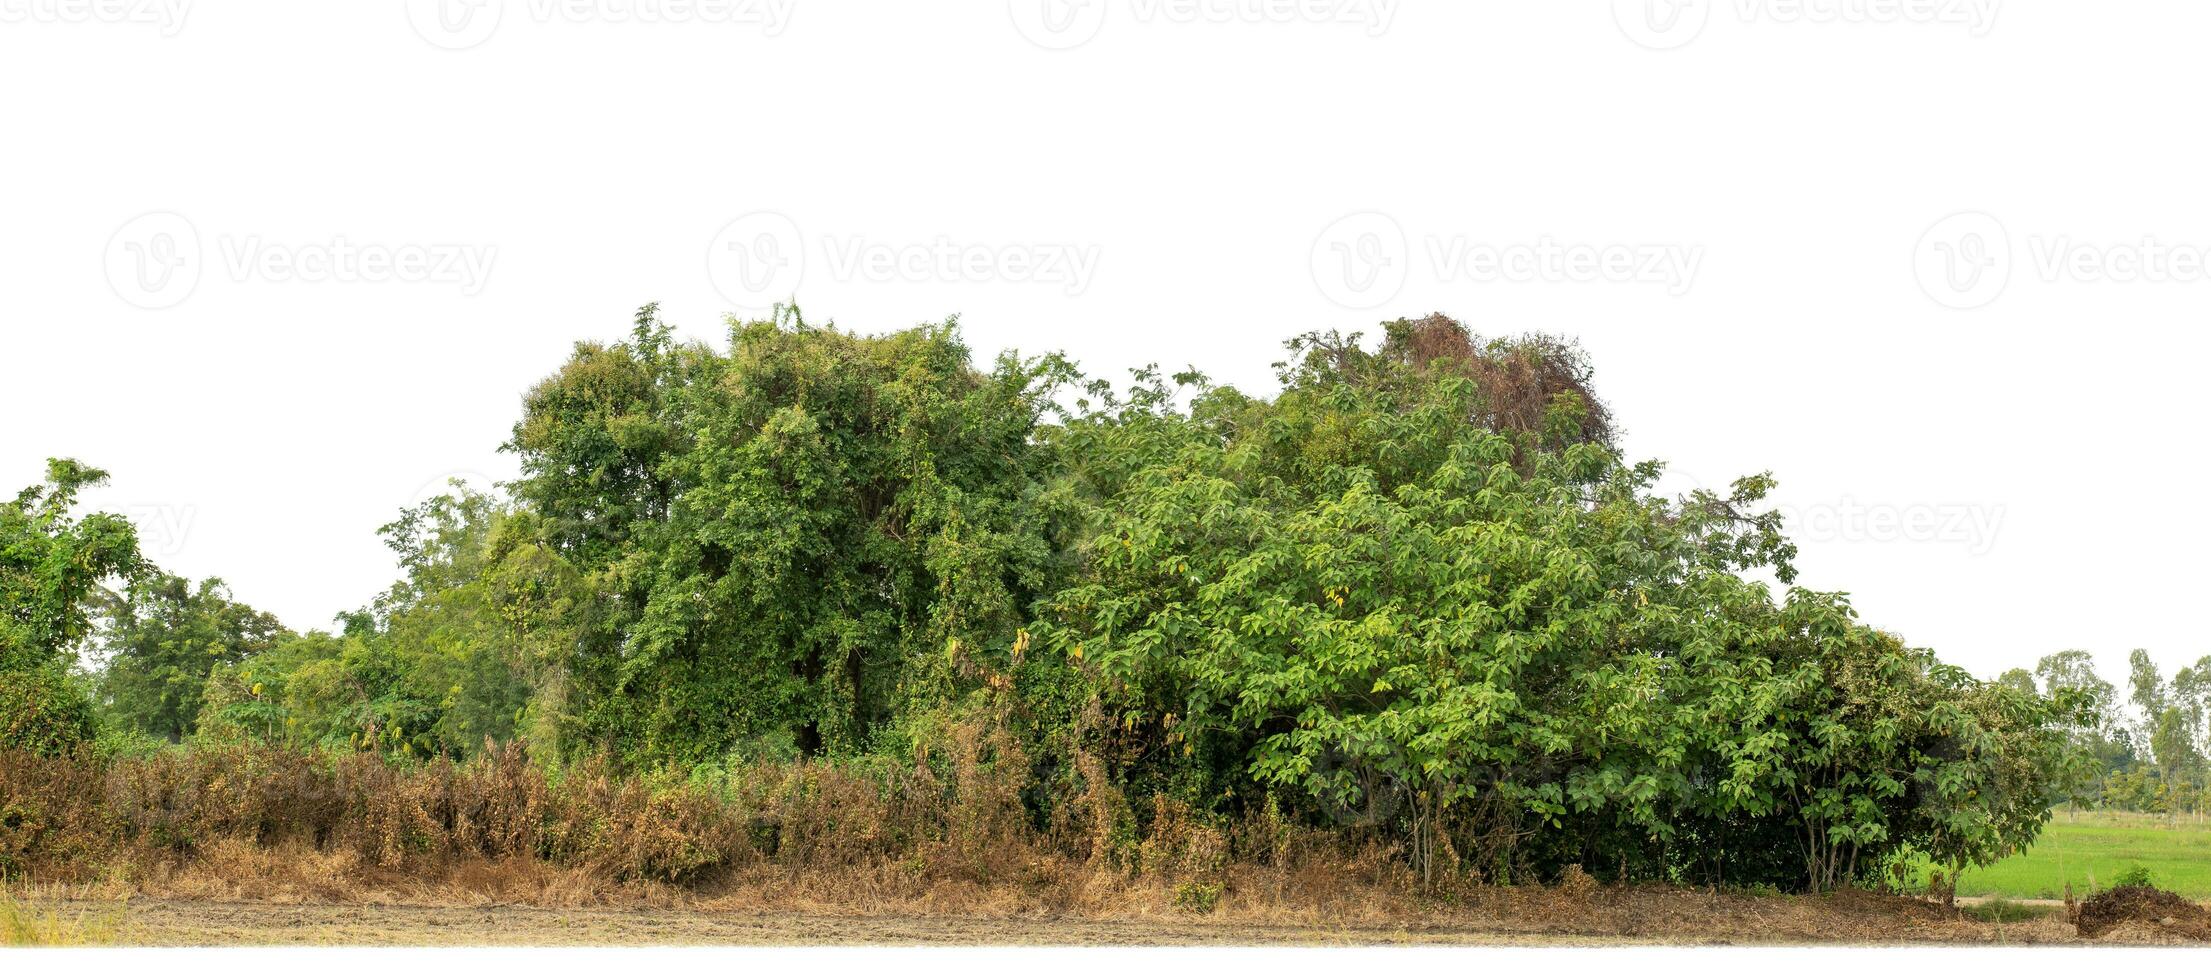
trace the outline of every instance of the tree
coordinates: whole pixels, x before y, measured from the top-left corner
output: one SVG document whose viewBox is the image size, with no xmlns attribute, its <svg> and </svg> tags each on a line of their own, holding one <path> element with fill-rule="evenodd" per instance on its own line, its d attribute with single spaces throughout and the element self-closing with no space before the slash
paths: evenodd
<svg viewBox="0 0 2211 980">
<path fill-rule="evenodd" d="M 1982 683 L 1859 623 L 1842 596 L 1794 590 L 1779 604 L 1748 572 L 1793 576 L 1777 516 L 1757 509 L 1767 477 L 1673 501 L 1651 495 L 1658 464 L 1627 465 L 1585 425 L 1580 393 L 1560 390 L 1530 430 L 1495 412 L 1474 371 L 1333 352 L 1286 367 L 1283 394 L 1266 403 L 1184 374 L 1188 401 L 1147 372 L 1126 400 L 1108 399 L 1052 437 L 1079 461 L 1088 577 L 1044 603 L 1035 632 L 1090 680 L 1105 718 L 1101 749 L 1130 782 L 1231 809 L 1283 791 L 1313 815 L 1351 814 L 1395 834 L 1423 872 L 1466 866 L 1504 878 L 1579 863 L 1647 876 L 1829 888 L 1855 879 L 1909 848 L 1951 864 L 1990 860 L 2029 841 L 2046 816 L 2065 747 L 2055 702 L 2012 686 Z"/>
<path fill-rule="evenodd" d="M 688 435 L 676 415 L 683 395 L 722 363 L 704 346 L 674 342 L 672 329 L 658 319 L 656 304 L 639 310 L 628 342 L 612 344 L 578 343 L 568 363 L 525 395 L 524 414 L 504 448 L 521 456 L 524 474 L 515 491 L 543 519 L 548 541 L 583 567 L 602 565 L 621 552 L 635 530 L 666 518 L 676 490 L 661 471 L 668 460 L 684 449 Z"/>
<path fill-rule="evenodd" d="M 1057 356 L 976 363 L 954 321 L 869 337 L 807 324 L 794 310 L 730 326 L 728 351 L 680 342 L 647 306 L 624 342 L 586 345 L 530 392 L 510 443 L 523 477 L 502 493 L 457 485 L 382 528 L 402 576 L 333 633 L 267 634 L 217 586 L 150 578 L 110 692 L 112 710 L 203 737 L 409 756 L 456 756 L 515 737 L 560 758 L 605 755 L 636 769 L 720 763 L 726 756 L 873 756 L 892 771 L 943 765 L 937 737 L 983 715 L 1021 741 L 1012 770 L 1042 797 L 1098 790 L 1099 840 L 1124 830 L 1112 797 L 1165 797 L 1224 821 L 1264 809 L 1396 846 L 1421 873 L 1545 879 L 1574 864 L 1641 879 L 1825 889 L 1874 878 L 1908 855 L 1955 869 L 1994 860 L 2032 840 L 2057 798 L 2082 789 L 2081 757 L 2128 750 L 2114 691 L 2075 650 L 1985 683 L 1860 620 L 1847 595 L 1799 589 L 1768 474 L 1671 498 L 1654 492 L 1664 465 L 1621 459 L 1584 355 L 1556 338 L 1481 339 L 1444 316 L 1389 323 L 1377 348 L 1331 332 L 1293 339 L 1272 398 L 1146 367 L 1126 389 L 1080 377 Z M 2142 743 L 2172 769 L 2197 730 L 2205 673 L 2183 672 L 2167 689 L 2151 671 L 2161 724 Z M 65 717 L 39 728 L 81 738 Z"/>
<path fill-rule="evenodd" d="M 543 522 L 490 493 L 457 483 L 449 491 L 408 509 L 380 531 L 400 562 L 403 576 L 367 607 L 343 617 L 343 633 L 288 637 L 253 656 L 216 665 L 198 722 L 208 733 L 294 745 L 357 748 L 406 755 L 464 756 L 491 741 L 504 742 L 526 734 L 547 750 L 557 750 L 557 723 L 564 688 L 556 669 L 574 638 L 565 624 L 580 600 L 574 571 L 546 545 Z"/>
<path fill-rule="evenodd" d="M 2173 708 L 2179 715 L 2179 722 L 2194 745 L 2199 759 L 2211 758 L 2211 656 L 2205 656 L 2191 666 L 2181 668 L 2175 672 L 2170 688 Z"/>
<path fill-rule="evenodd" d="M 2146 650 L 2136 649 L 2129 653 L 2130 699 L 2145 720 L 2143 734 L 2147 736 L 2154 732 L 2159 718 L 2165 713 L 2167 697 L 2162 675 Z"/>
<path fill-rule="evenodd" d="M 89 701 L 69 674 L 97 609 L 107 598 L 104 581 L 133 574 L 140 565 L 135 529 L 122 516 L 101 513 L 72 517 L 80 490 L 103 483 L 108 474 L 67 459 L 51 459 L 45 483 L 26 489 L 0 507 L 0 749 L 13 747 L 58 752 L 92 735 Z"/>
<path fill-rule="evenodd" d="M 2182 709 L 2169 706 L 2153 720 L 2150 746 L 2160 774 L 2169 783 L 2193 782 L 2200 777 L 2203 763 L 2189 719 Z"/>
<path fill-rule="evenodd" d="M 235 663 L 266 650 L 290 634 L 275 617 L 235 601 L 223 581 L 211 577 L 196 585 L 176 575 L 150 570 L 133 582 L 100 639 L 109 654 L 97 677 L 97 697 L 106 716 L 117 725 L 177 742 L 194 732 L 209 674 L 218 665 Z"/>
<path fill-rule="evenodd" d="M 2092 771 L 2086 772 L 2072 790 L 2075 801 L 2097 806 L 2111 797 L 2111 774 L 2126 770 L 2136 758 L 2132 729 L 2126 724 L 2116 687 L 2096 674 L 2093 655 L 2084 650 L 2069 650 L 2040 657 L 2034 672 L 2046 693 L 2053 697 L 2066 697 L 2080 709 L 2071 722 L 2062 721 L 2068 738 L 2078 750 L 2094 760 Z"/>
<path fill-rule="evenodd" d="M 862 749 L 915 703 L 936 704 L 981 680 L 970 657 L 1012 635 L 1055 553 L 1026 500 L 1046 461 L 1031 439 L 1058 361 L 1002 357 L 991 372 L 976 370 L 953 322 L 869 338 L 806 324 L 793 309 L 768 322 L 732 323 L 729 355 L 673 343 L 648 306 L 627 344 L 580 347 L 566 368 L 534 389 L 510 447 L 523 457 L 517 496 L 548 521 L 551 539 L 582 575 L 594 602 L 578 611 L 579 632 L 568 670 L 572 728 L 580 742 L 641 759 L 701 759 L 759 738 L 809 751 Z"/>
</svg>

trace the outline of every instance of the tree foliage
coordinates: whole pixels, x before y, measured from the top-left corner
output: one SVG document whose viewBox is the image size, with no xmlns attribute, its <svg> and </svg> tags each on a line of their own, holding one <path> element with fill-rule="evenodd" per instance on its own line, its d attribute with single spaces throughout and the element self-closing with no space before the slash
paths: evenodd
<svg viewBox="0 0 2211 980">
<path fill-rule="evenodd" d="M 1579 391 L 1556 390 L 1538 428 L 1504 427 L 1469 368 L 1349 357 L 1331 340 L 1284 370 L 1284 393 L 1268 402 L 1196 383 L 1187 415 L 1164 410 L 1179 394 L 1148 374 L 1129 397 L 1072 422 L 1067 440 L 1102 468 L 1084 473 L 1097 498 L 1086 514 L 1088 578 L 1051 599 L 1037 629 L 1095 679 L 1130 777 L 1212 802 L 1283 791 L 1313 811 L 1400 831 L 1417 865 L 1472 864 L 1505 876 L 1522 867 L 1633 865 L 1641 875 L 1827 887 L 1854 879 L 1906 848 L 1955 862 L 1990 859 L 2033 839 L 2054 791 L 2049 781 L 2065 752 L 2056 704 L 2011 686 L 1981 683 L 1857 622 L 1843 596 L 1792 590 L 1779 602 L 1749 572 L 1794 575 L 1777 515 L 1757 511 L 1767 477 L 1672 502 L 1651 495 L 1657 464 L 1627 466 L 1591 432 Z"/>
<path fill-rule="evenodd" d="M 218 665 L 233 664 L 268 649 L 290 634 L 275 617 L 235 601 L 224 582 L 210 578 L 196 585 L 176 575 L 150 570 L 131 583 L 103 637 L 108 659 L 96 692 L 102 709 L 114 723 L 175 742 L 194 732 L 208 676 Z"/>
<path fill-rule="evenodd" d="M 99 513 L 78 517 L 73 514 L 80 491 L 103 483 L 108 474 L 67 459 L 52 459 L 45 482 L 0 505 L 0 749 L 14 747 L 56 752 L 91 736 L 89 701 L 69 673 L 97 612 L 108 598 L 104 582 L 134 573 L 141 566 L 135 529 L 121 516 Z"/>
<path fill-rule="evenodd" d="M 868 338 L 807 324 L 793 311 L 773 321 L 732 323 L 728 355 L 677 343 L 647 309 L 626 344 L 580 347 L 567 366 L 533 390 L 512 444 L 524 462 L 518 496 L 551 523 L 552 540 L 593 596 L 570 660 L 573 738 L 635 758 L 698 760 L 754 740 L 785 743 L 805 752 L 861 749 L 909 706 L 946 697 L 966 652 L 999 640 L 1021 621 L 1052 558 L 1052 543 L 1027 498 L 1046 459 L 1031 438 L 1058 363 L 1004 357 L 989 371 L 976 370 L 952 323 Z"/>
<path fill-rule="evenodd" d="M 409 755 L 456 756 L 536 730 L 548 734 L 560 687 L 552 671 L 566 653 L 562 622 L 574 609 L 574 580 L 543 541 L 542 521 L 477 488 L 459 485 L 410 509 L 382 530 L 404 576 L 369 606 L 343 617 L 342 632 L 289 636 L 248 658 L 216 664 L 198 725 L 219 738 L 250 738 L 287 745 L 359 748 Z"/>
<path fill-rule="evenodd" d="M 1146 367 L 1124 388 L 1080 376 L 1062 358 L 1006 355 L 980 366 L 951 321 L 870 337 L 806 323 L 795 311 L 729 324 L 727 351 L 683 341 L 647 306 L 620 343 L 587 343 L 528 393 L 508 447 L 522 463 L 511 497 L 464 486 L 407 511 L 384 531 L 403 576 L 334 634 L 258 632 L 225 594 L 170 581 L 173 612 L 127 638 L 107 681 L 117 717 L 168 734 L 194 718 L 201 737 L 454 757 L 515 738 L 563 759 L 610 756 L 638 768 L 711 767 L 732 756 L 867 756 L 917 772 L 944 731 L 984 716 L 1021 739 L 995 751 L 1039 794 L 1110 790 L 1223 822 L 1263 809 L 1391 844 L 1426 875 L 1548 876 L 1573 863 L 1645 879 L 1825 888 L 1874 877 L 1908 854 L 1955 867 L 1993 860 L 2032 841 L 2055 800 L 2078 792 L 2093 738 L 2133 744 L 2110 727 L 2115 693 L 2069 654 L 1985 683 L 1859 620 L 1846 595 L 1801 590 L 1767 474 L 1673 498 L 1654 492 L 1663 465 L 1623 460 L 1585 354 L 1557 337 L 1482 338 L 1441 315 L 1385 324 L 1379 344 L 1328 332 L 1293 338 L 1271 397 Z M 2199 731 L 2210 669 L 2157 686 L 2159 731 Z"/>
</svg>

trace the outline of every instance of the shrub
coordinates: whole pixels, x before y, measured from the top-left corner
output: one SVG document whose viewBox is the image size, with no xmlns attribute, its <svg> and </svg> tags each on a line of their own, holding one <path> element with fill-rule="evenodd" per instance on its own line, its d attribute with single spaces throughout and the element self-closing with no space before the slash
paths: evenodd
<svg viewBox="0 0 2211 980">
<path fill-rule="evenodd" d="M 18 749 L 45 755 L 63 754 L 94 738 L 95 728 L 90 702 L 72 679 L 56 667 L 31 667 L 0 672 L 0 749 Z"/>
<path fill-rule="evenodd" d="M 0 872 L 67 881 L 98 877 L 116 862 L 190 860 L 230 841 L 257 848 L 296 847 L 353 855 L 368 867 L 422 872 L 464 859 L 541 860 L 615 881 L 692 885 L 729 870 L 765 863 L 806 868 L 865 867 L 907 860 L 975 881 L 994 880 L 1025 864 L 1041 839 L 1031 827 L 1020 795 L 1030 763 L 1008 736 L 974 722 L 954 727 L 940 753 L 944 774 L 879 758 L 839 762 L 775 762 L 680 778 L 672 772 L 625 773 L 601 757 L 552 770 L 531 760 L 521 745 L 490 746 L 467 762 L 389 760 L 370 753 L 305 752 L 258 746 L 213 746 L 146 754 L 0 752 Z"/>
<path fill-rule="evenodd" d="M 1223 892 L 1223 886 L 1219 883 L 1186 882 L 1176 885 L 1172 904 L 1176 907 L 1202 915 L 1209 914 L 1216 909 Z"/>
</svg>

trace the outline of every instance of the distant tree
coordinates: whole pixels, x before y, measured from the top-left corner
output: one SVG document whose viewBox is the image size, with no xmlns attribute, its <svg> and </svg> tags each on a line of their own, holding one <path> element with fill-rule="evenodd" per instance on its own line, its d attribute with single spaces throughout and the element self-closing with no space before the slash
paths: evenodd
<svg viewBox="0 0 2211 980">
<path fill-rule="evenodd" d="M 2093 714 L 2079 734 L 2117 741 L 2127 741 L 2127 733 L 2116 687 L 2095 672 L 2093 654 L 2082 650 L 2068 650 L 2041 657 L 2034 671 L 2043 691 L 2053 693 L 2062 690 L 2074 690 Z"/>
<path fill-rule="evenodd" d="M 2203 766 L 2203 758 L 2196 744 L 2193 731 L 2184 711 L 2176 707 L 2167 707 L 2155 720 L 2151 735 L 2150 744 L 2160 774 L 2167 782 L 2192 782 L 2200 776 Z"/>
<path fill-rule="evenodd" d="M 156 571 L 142 575 L 132 584 L 99 638 L 108 656 L 97 677 L 96 695 L 103 712 L 113 723 L 174 742 L 194 732 L 209 674 L 218 664 L 233 664 L 264 651 L 290 634 L 275 617 L 235 601 L 223 581 L 211 578 L 196 585 L 181 577 Z"/>
<path fill-rule="evenodd" d="M 406 511 L 380 531 L 400 560 L 403 577 L 378 598 L 371 611 L 378 630 L 372 642 L 388 649 L 400 664 L 395 694 L 429 706 L 432 718 L 421 748 L 451 754 L 473 751 L 487 738 L 503 741 L 536 728 L 540 740 L 548 739 L 563 687 L 552 678 L 571 650 L 574 634 L 567 621 L 581 600 L 574 568 L 544 544 L 544 522 L 488 490 L 457 484 L 446 492 Z"/>
<path fill-rule="evenodd" d="M 2180 720 L 2192 740 L 2199 758 L 2211 759 L 2211 656 L 2205 656 L 2191 666 L 2183 667 L 2176 671 L 2170 687 L 2172 707 L 2180 713 Z"/>
<path fill-rule="evenodd" d="M 555 749 L 564 687 L 557 672 L 574 638 L 568 622 L 582 600 L 574 572 L 544 541 L 542 522 L 483 489 L 459 485 L 409 509 L 380 530 L 399 560 L 403 576 L 367 607 L 344 616 L 342 633 L 285 637 L 253 656 L 216 665 L 197 723 L 208 734 L 297 745 L 361 749 L 403 755 L 461 756 L 481 748 L 486 739 L 501 742 L 528 734 L 535 745 Z"/>
<path fill-rule="evenodd" d="M 2157 721 L 2166 712 L 2167 696 L 2163 677 L 2147 651 L 2139 648 L 2129 652 L 2129 665 L 2130 700 L 2146 721 L 2143 732 L 2145 737 L 2154 731 Z"/>
<path fill-rule="evenodd" d="M 2094 761 L 2092 770 L 2074 789 L 2074 799 L 2085 804 L 2103 803 L 2111 786 L 2111 775 L 2124 770 L 2136 759 L 2133 736 L 2124 716 L 2116 687 L 2096 673 L 2093 655 L 2084 650 L 2069 650 L 2041 657 L 2034 671 L 2045 693 L 2056 696 L 2064 691 L 2083 709 L 2078 718 L 2065 726 L 2069 740 Z"/>
</svg>

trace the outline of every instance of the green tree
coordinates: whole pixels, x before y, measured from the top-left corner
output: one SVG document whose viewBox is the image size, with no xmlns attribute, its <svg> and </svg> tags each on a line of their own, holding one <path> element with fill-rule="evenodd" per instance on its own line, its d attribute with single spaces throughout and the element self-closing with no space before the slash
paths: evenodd
<svg viewBox="0 0 2211 980">
<path fill-rule="evenodd" d="M 991 372 L 976 370 L 953 322 L 866 338 L 808 325 L 791 310 L 770 321 L 731 324 L 730 354 L 676 344 L 648 306 L 626 344 L 581 346 L 566 367 L 533 390 L 511 445 L 524 461 L 516 495 L 547 522 L 551 542 L 585 581 L 575 653 L 564 661 L 573 731 L 582 742 L 641 759 L 699 759 L 755 738 L 782 739 L 804 751 L 861 749 L 912 703 L 937 703 L 982 679 L 972 655 L 1011 636 L 1054 556 L 1026 499 L 1047 461 L 1031 438 L 1059 363 L 1002 358 Z"/>
<path fill-rule="evenodd" d="M 639 768 L 714 762 L 731 753 L 886 755 L 920 766 L 947 720 L 983 708 L 1026 739 L 1023 770 L 1040 796 L 1079 792 L 1104 778 L 1126 797 L 1170 796 L 1225 821 L 1260 808 L 1395 843 L 1422 873 L 1477 872 L 1498 881 L 1551 876 L 1571 864 L 1648 879 L 1826 888 L 1876 876 L 1907 855 L 1955 868 L 1994 860 L 2030 841 L 2094 750 L 2128 751 L 2116 694 L 2075 650 L 1986 683 L 1860 621 L 1846 595 L 1794 588 L 1794 555 L 1763 474 L 1672 498 L 1654 492 L 1663 466 L 1622 460 L 1585 355 L 1557 338 L 1482 339 L 1444 316 L 1385 323 L 1379 345 L 1332 333 L 1296 337 L 1269 398 L 1146 367 L 1125 390 L 1079 376 L 1057 357 L 976 362 L 953 322 L 867 337 L 807 324 L 793 311 L 730 326 L 728 350 L 680 342 L 647 306 L 621 343 L 578 345 L 566 365 L 531 390 L 508 447 L 522 462 L 512 499 L 463 486 L 406 511 L 383 529 L 402 576 L 336 632 L 274 637 L 254 653 L 212 657 L 196 714 L 200 736 L 411 755 L 462 755 L 489 739 L 523 738 L 567 757 L 605 752 Z M 2191 672 L 2159 695 L 2165 726 L 2141 737 L 2160 754 L 2189 731 L 2202 682 Z"/>
<path fill-rule="evenodd" d="M 104 582 L 133 574 L 140 565 L 135 529 L 123 517 L 102 513 L 72 516 L 80 491 L 104 482 L 108 474 L 68 459 L 52 459 L 44 484 L 26 489 L 0 507 L 0 746 L 57 752 L 91 736 L 90 703 L 70 673 L 96 612 L 109 598 Z"/>
<path fill-rule="evenodd" d="M 152 570 L 134 580 L 99 639 L 108 656 L 97 677 L 96 696 L 106 717 L 115 724 L 176 742 L 193 733 L 201 709 L 202 691 L 217 664 L 232 664 L 264 651 L 290 634 L 275 617 L 235 601 L 225 583 L 212 577 L 196 585 L 181 577 Z"/>
<path fill-rule="evenodd" d="M 1129 779 L 1207 805 L 1287 791 L 1313 815 L 1351 815 L 1395 830 L 1421 869 L 1468 865 L 1503 876 L 1575 863 L 1635 866 L 1639 875 L 1829 887 L 1855 879 L 1909 848 L 1955 863 L 1989 860 L 2029 841 L 2046 816 L 2064 746 L 2055 702 L 2011 686 L 1981 683 L 1857 622 L 1843 597 L 1793 590 L 1778 604 L 1751 572 L 1793 577 L 1777 516 L 1756 506 L 1772 481 L 1762 476 L 1674 501 L 1652 495 L 1658 464 L 1627 466 L 1589 428 L 1580 391 L 1555 390 L 1541 419 L 1497 413 L 1476 369 L 1342 354 L 1343 343 L 1304 339 L 1271 403 L 1180 375 L 1183 393 L 1147 371 L 1126 400 L 1105 398 L 1052 436 L 1077 461 L 1089 577 L 1046 602 L 1036 628 L 1047 646 L 1089 677 L 1105 716 L 1102 749 Z"/>
<path fill-rule="evenodd" d="M 381 531 L 400 563 L 402 577 L 367 607 L 343 617 L 343 633 L 286 637 L 261 654 L 216 666 L 200 721 L 209 733 L 290 744 L 357 748 L 413 755 L 465 756 L 490 740 L 502 742 L 525 734 L 557 748 L 554 720 L 563 706 L 557 667 L 574 635 L 565 624 L 578 602 L 575 576 L 544 542 L 543 523 L 486 491 L 458 484 L 446 492 L 405 510 Z"/>
<path fill-rule="evenodd" d="M 2084 773 L 2071 794 L 2076 801 L 2093 805 L 2105 805 L 2125 796 L 2125 787 L 2113 785 L 2112 775 L 2129 769 L 2137 759 L 2133 733 L 2126 721 L 2116 687 L 2095 672 L 2093 656 L 2087 651 L 2069 650 L 2040 657 L 2034 672 L 2044 691 L 2055 697 L 2063 693 L 2082 709 L 2072 722 L 2064 724 L 2070 742 L 2094 761 L 2092 771 Z"/>
<path fill-rule="evenodd" d="M 2193 665 L 2177 669 L 2170 687 L 2173 709 L 2179 713 L 2178 723 L 2193 746 L 2197 760 L 2211 759 L 2211 656 L 2204 656 Z"/>
<path fill-rule="evenodd" d="M 2136 649 L 2129 653 L 2129 672 L 2130 700 L 2145 721 L 2141 733 L 2146 738 L 2154 733 L 2158 720 L 2165 712 L 2167 705 L 2167 693 L 2162 675 L 2146 650 Z"/>
</svg>

